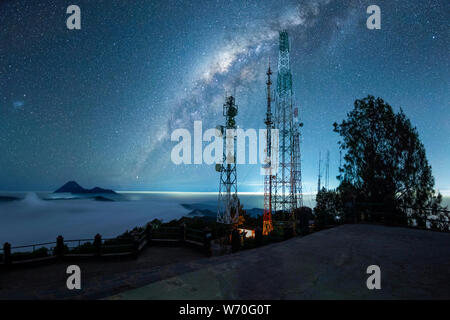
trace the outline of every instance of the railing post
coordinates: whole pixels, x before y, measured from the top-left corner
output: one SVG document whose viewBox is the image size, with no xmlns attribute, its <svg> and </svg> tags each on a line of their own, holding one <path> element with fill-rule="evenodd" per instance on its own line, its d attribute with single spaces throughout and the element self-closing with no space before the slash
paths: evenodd
<svg viewBox="0 0 450 320">
<path fill-rule="evenodd" d="M 55 255 L 59 257 L 62 257 L 64 254 L 64 238 L 60 235 L 59 235 L 56 240 L 56 246 Z"/>
<path fill-rule="evenodd" d="M 241 237 L 239 232 L 237 229 L 233 229 L 232 233 L 231 234 L 231 248 L 233 253 L 239 251 L 239 250 L 241 246 Z"/>
<path fill-rule="evenodd" d="M 147 245 L 150 246 L 151 244 L 152 239 L 153 235 L 153 227 L 151 223 L 149 222 L 148 224 L 147 222 L 146 229 Z"/>
<path fill-rule="evenodd" d="M 211 231 L 207 226 L 204 230 L 203 234 L 204 242 L 204 247 L 205 251 L 208 256 L 211 255 L 211 244 L 212 236 Z"/>
<path fill-rule="evenodd" d="M 257 247 L 261 246 L 262 244 L 263 237 L 262 230 L 260 226 L 258 226 L 255 231 L 255 243 Z"/>
<path fill-rule="evenodd" d="M 186 238 L 186 226 L 184 222 L 180 227 L 180 240 L 183 244 L 185 242 Z"/>
<path fill-rule="evenodd" d="M 11 246 L 7 241 L 3 246 L 3 259 L 4 265 L 8 266 L 11 265 L 12 261 L 11 252 Z"/>
<path fill-rule="evenodd" d="M 100 234 L 96 234 L 94 240 L 95 253 L 98 257 L 99 256 L 101 255 L 102 247 L 102 236 Z"/>
<path fill-rule="evenodd" d="M 133 256 L 136 260 L 138 257 L 139 253 L 139 249 L 140 243 L 139 234 L 135 234 L 133 237 Z"/>
</svg>

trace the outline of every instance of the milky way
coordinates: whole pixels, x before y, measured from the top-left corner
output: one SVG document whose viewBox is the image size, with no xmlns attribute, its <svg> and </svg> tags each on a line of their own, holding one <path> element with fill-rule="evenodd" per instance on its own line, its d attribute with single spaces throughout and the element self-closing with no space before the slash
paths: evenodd
<svg viewBox="0 0 450 320">
<path fill-rule="evenodd" d="M 332 123 L 343 119 L 355 100 L 370 94 L 384 98 L 397 110 L 401 107 L 417 128 L 426 148 L 439 190 L 450 190 L 450 159 L 449 78 L 449 1 L 338 1 L 324 0 L 302 1 L 79 1 L 74 2 L 81 7 L 82 30 L 66 30 L 66 7 L 73 3 L 69 1 L 1 1 L 0 7 L 0 77 L 0 190 L 51 190 L 70 179 L 87 186 L 96 185 L 122 190 L 149 190 L 216 191 L 219 178 L 213 167 L 205 165 L 174 165 L 170 160 L 170 152 L 175 143 L 170 141 L 170 133 L 177 128 L 192 129 L 194 120 L 202 120 L 204 129 L 223 123 L 222 106 L 226 94 L 234 94 L 239 108 L 238 125 L 243 128 L 264 128 L 265 74 L 269 59 L 276 70 L 278 30 L 287 29 L 291 40 L 291 60 L 295 98 L 303 122 L 302 159 L 304 190 L 309 193 L 315 189 L 319 152 L 330 151 L 330 176 L 336 176 L 339 161 L 338 138 L 332 131 Z M 240 191 L 260 191 L 262 182 L 258 165 L 241 165 L 238 169 Z M 382 30 L 368 30 L 366 8 L 372 4 L 381 6 Z"/>
</svg>

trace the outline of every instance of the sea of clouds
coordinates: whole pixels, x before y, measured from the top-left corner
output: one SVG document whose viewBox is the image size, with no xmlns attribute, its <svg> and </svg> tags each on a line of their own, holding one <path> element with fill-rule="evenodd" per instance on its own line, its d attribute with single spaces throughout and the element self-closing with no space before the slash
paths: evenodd
<svg viewBox="0 0 450 320">
<path fill-rule="evenodd" d="M 0 202 L 0 244 L 8 242 L 15 246 L 25 245 L 55 241 L 57 235 L 62 235 L 66 240 L 75 239 L 92 239 L 98 232 L 105 238 L 115 237 L 137 226 L 142 226 L 156 218 L 165 221 L 175 220 L 192 212 L 181 204 L 195 204 L 195 207 L 215 211 L 217 204 L 217 193 L 129 193 L 112 196 L 117 201 L 97 201 L 91 198 L 66 198 L 55 200 L 55 194 L 46 194 L 26 193 L 21 200 Z M 244 194 L 239 196 L 245 209 L 263 208 L 263 196 L 259 194 Z M 314 207 L 315 203 L 314 199 L 315 195 L 304 195 L 304 205 Z M 444 197 L 443 204 L 450 206 L 450 197 Z M 50 198 L 54 200 L 44 200 Z"/>
<path fill-rule="evenodd" d="M 8 242 L 15 246 L 54 241 L 58 235 L 63 235 L 65 239 L 93 238 L 98 232 L 105 238 L 114 237 L 137 226 L 142 226 L 153 219 L 158 218 L 167 221 L 178 218 L 190 212 L 179 204 L 179 202 L 171 201 L 161 201 L 155 198 L 143 198 L 138 201 L 119 201 L 109 202 L 90 199 L 54 200 L 43 200 L 34 193 L 28 193 L 23 200 L 0 203 L 0 244 Z"/>
</svg>

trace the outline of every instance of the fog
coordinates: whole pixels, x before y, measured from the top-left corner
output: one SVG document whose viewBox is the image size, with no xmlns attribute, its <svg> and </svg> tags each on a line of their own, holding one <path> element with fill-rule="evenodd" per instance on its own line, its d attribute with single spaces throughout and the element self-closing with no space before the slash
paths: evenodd
<svg viewBox="0 0 450 320">
<path fill-rule="evenodd" d="M 89 199 L 55 200 L 41 200 L 36 193 L 28 193 L 23 200 L 0 203 L 0 243 L 9 242 L 15 246 L 54 241 L 58 235 L 62 235 L 66 239 L 93 238 L 97 232 L 104 237 L 114 237 L 136 226 L 141 226 L 157 217 L 166 221 L 180 217 L 190 212 L 175 201 L 162 201 L 150 198 L 144 198 L 137 201 L 120 201 L 108 202 Z"/>
<path fill-rule="evenodd" d="M 177 219 L 191 212 L 181 204 L 196 204 L 196 207 L 215 211 L 217 207 L 217 193 L 126 193 L 105 196 L 116 201 L 100 201 L 90 198 L 76 198 L 71 194 L 35 193 L 13 194 L 24 199 L 13 201 L 0 202 L 0 246 L 6 241 L 16 246 L 48 242 L 53 242 L 59 234 L 67 240 L 84 238 L 91 239 L 99 232 L 104 238 L 114 237 L 137 226 L 142 226 L 155 218 L 165 221 Z M 263 208 L 263 196 L 259 194 L 239 194 L 244 209 Z M 313 194 L 304 195 L 304 205 L 314 207 L 315 203 Z M 444 197 L 443 204 L 450 205 L 449 197 Z"/>
</svg>

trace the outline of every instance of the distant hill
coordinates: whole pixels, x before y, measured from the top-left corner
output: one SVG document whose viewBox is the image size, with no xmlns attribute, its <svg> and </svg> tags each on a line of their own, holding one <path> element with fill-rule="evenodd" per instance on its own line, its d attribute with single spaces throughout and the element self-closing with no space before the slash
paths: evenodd
<svg viewBox="0 0 450 320">
<path fill-rule="evenodd" d="M 101 196 L 96 196 L 95 195 L 94 200 L 98 201 L 113 202 L 114 200 Z"/>
<path fill-rule="evenodd" d="M 182 204 L 180 205 L 187 209 L 192 211 L 188 213 L 188 216 L 211 217 L 216 217 L 217 215 L 217 205 L 199 203 L 195 203 L 193 204 Z M 243 208 L 249 216 L 253 217 L 257 217 L 258 215 L 262 216 L 265 210 L 257 208 L 247 209 Z"/>
<path fill-rule="evenodd" d="M 10 196 L 0 196 L 0 202 L 3 201 L 12 201 L 21 200 L 21 198 Z"/>
<path fill-rule="evenodd" d="M 114 194 L 116 193 L 112 190 L 108 189 L 104 189 L 97 187 L 90 189 L 86 189 L 80 186 L 77 182 L 73 181 L 69 181 L 61 187 L 55 191 L 53 192 L 56 193 L 62 193 L 83 194 Z"/>
<path fill-rule="evenodd" d="M 264 210 L 259 208 L 245 209 L 244 207 L 244 209 L 248 215 L 252 217 L 263 216 L 264 212 Z"/>
</svg>

